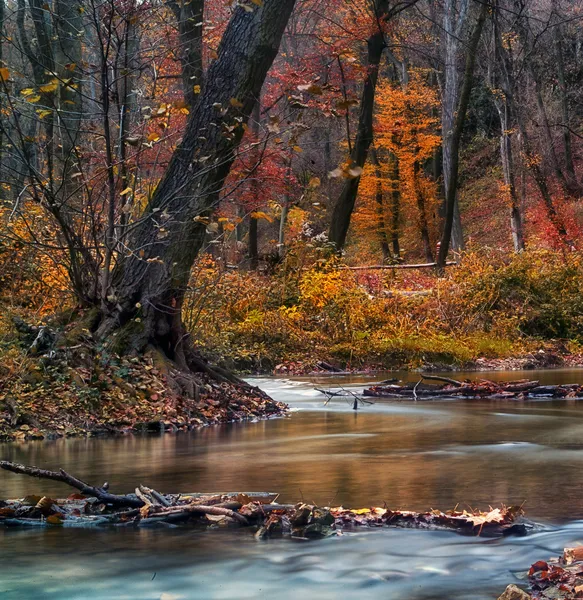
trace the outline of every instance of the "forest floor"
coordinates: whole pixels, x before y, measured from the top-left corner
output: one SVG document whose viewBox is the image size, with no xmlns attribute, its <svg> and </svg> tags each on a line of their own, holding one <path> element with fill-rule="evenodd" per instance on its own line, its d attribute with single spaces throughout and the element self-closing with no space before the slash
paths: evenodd
<svg viewBox="0 0 583 600">
<path fill-rule="evenodd" d="M 283 416 L 288 407 L 273 400 L 258 388 L 213 380 L 206 374 L 197 374 L 193 397 L 184 394 L 176 382 L 182 375 L 175 365 L 153 349 L 140 356 L 120 356 L 94 342 L 89 331 L 77 319 L 58 330 L 32 326 L 23 334 L 23 321 L 16 320 L 17 326 L 2 318 L 3 333 L 0 343 L 0 441 L 56 438 L 61 437 L 145 432 L 185 431 L 210 425 Z M 44 332 L 50 331 L 57 339 L 38 342 Z M 49 342 L 50 348 L 42 347 Z"/>
</svg>

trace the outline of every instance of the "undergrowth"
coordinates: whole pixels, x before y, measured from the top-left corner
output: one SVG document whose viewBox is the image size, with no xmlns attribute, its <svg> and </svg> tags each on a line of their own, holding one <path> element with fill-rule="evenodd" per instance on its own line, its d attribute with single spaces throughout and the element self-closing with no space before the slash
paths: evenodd
<svg viewBox="0 0 583 600">
<path fill-rule="evenodd" d="M 465 254 L 458 267 L 449 269 L 446 277 L 438 279 L 431 272 L 357 271 L 342 269 L 337 260 L 321 252 L 319 260 L 310 262 L 294 251 L 273 273 L 265 274 L 236 271 L 224 272 L 208 258 L 199 264 L 193 278 L 193 292 L 185 309 L 185 318 L 196 341 L 213 354 L 242 369 L 271 371 L 279 363 L 300 361 L 309 364 L 322 360 L 335 362 L 343 367 L 416 367 L 433 363 L 463 366 L 479 358 L 506 358 L 551 347 L 565 353 L 578 351 L 583 338 L 583 266 L 581 255 L 538 250 L 510 256 L 491 251 Z"/>
</svg>

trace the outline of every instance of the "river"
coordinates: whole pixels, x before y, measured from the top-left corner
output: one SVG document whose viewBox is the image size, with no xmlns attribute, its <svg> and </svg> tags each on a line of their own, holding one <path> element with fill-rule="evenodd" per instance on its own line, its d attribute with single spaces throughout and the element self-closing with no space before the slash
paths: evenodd
<svg viewBox="0 0 583 600">
<path fill-rule="evenodd" d="M 199 532 L 177 529 L 141 529 L 77 530 L 62 528 L 23 531 L 0 529 L 0 599 L 142 599 L 163 600 L 339 598 L 362 599 L 494 599 L 508 583 L 518 582 L 531 562 L 559 554 L 564 546 L 583 543 L 583 401 L 538 400 L 531 402 L 443 400 L 417 403 L 380 401 L 355 412 L 342 397 L 326 405 L 313 386 L 342 386 L 358 390 L 374 378 L 351 378 L 257 379 L 252 381 L 293 408 L 288 418 L 208 428 L 188 434 L 62 440 L 0 445 L 0 458 L 51 468 L 63 468 L 94 484 L 108 480 L 114 492 L 128 492 L 141 483 L 166 491 L 279 491 L 281 500 L 361 507 L 386 504 L 392 508 L 423 510 L 430 508 L 480 507 L 523 503 L 529 517 L 545 525 L 542 531 L 525 538 L 491 539 L 459 536 L 451 533 L 393 529 L 364 531 L 311 543 L 283 540 L 257 543 L 249 532 L 227 530 Z M 70 493 L 65 485 L 0 472 L 0 498 L 23 496 L 32 492 L 60 496 Z M 583 382 L 583 370 L 516 373 L 456 374 L 455 378 L 537 378 L 543 383 Z M 398 374 L 405 379 L 416 380 L 416 374 Z"/>
</svg>

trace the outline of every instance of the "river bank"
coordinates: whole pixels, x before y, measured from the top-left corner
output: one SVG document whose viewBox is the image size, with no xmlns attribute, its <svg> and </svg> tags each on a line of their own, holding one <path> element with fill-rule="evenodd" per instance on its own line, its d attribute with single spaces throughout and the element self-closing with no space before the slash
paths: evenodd
<svg viewBox="0 0 583 600">
<path fill-rule="evenodd" d="M 379 372 L 405 371 L 416 372 L 476 372 L 499 371 L 524 371 L 546 369 L 575 368 L 583 368 L 583 353 L 570 353 L 559 344 L 547 346 L 538 350 L 517 355 L 513 357 L 502 357 L 494 358 L 480 357 L 473 360 L 460 362 L 443 361 L 425 362 L 419 366 L 414 366 L 408 361 L 392 363 L 389 369 L 384 362 L 369 361 L 354 367 L 349 364 L 329 357 L 319 360 L 295 361 L 282 362 L 267 372 L 261 369 L 254 371 L 253 375 L 274 375 L 302 376 L 345 373 L 350 374 L 371 374 Z"/>
</svg>

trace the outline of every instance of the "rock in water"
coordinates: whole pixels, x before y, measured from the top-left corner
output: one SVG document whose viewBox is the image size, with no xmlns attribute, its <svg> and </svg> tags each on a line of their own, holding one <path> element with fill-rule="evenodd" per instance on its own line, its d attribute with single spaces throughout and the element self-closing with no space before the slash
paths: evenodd
<svg viewBox="0 0 583 600">
<path fill-rule="evenodd" d="M 531 600 L 531 596 L 527 593 L 513 584 L 507 586 L 506 590 L 504 592 L 497 600 Z"/>
</svg>

